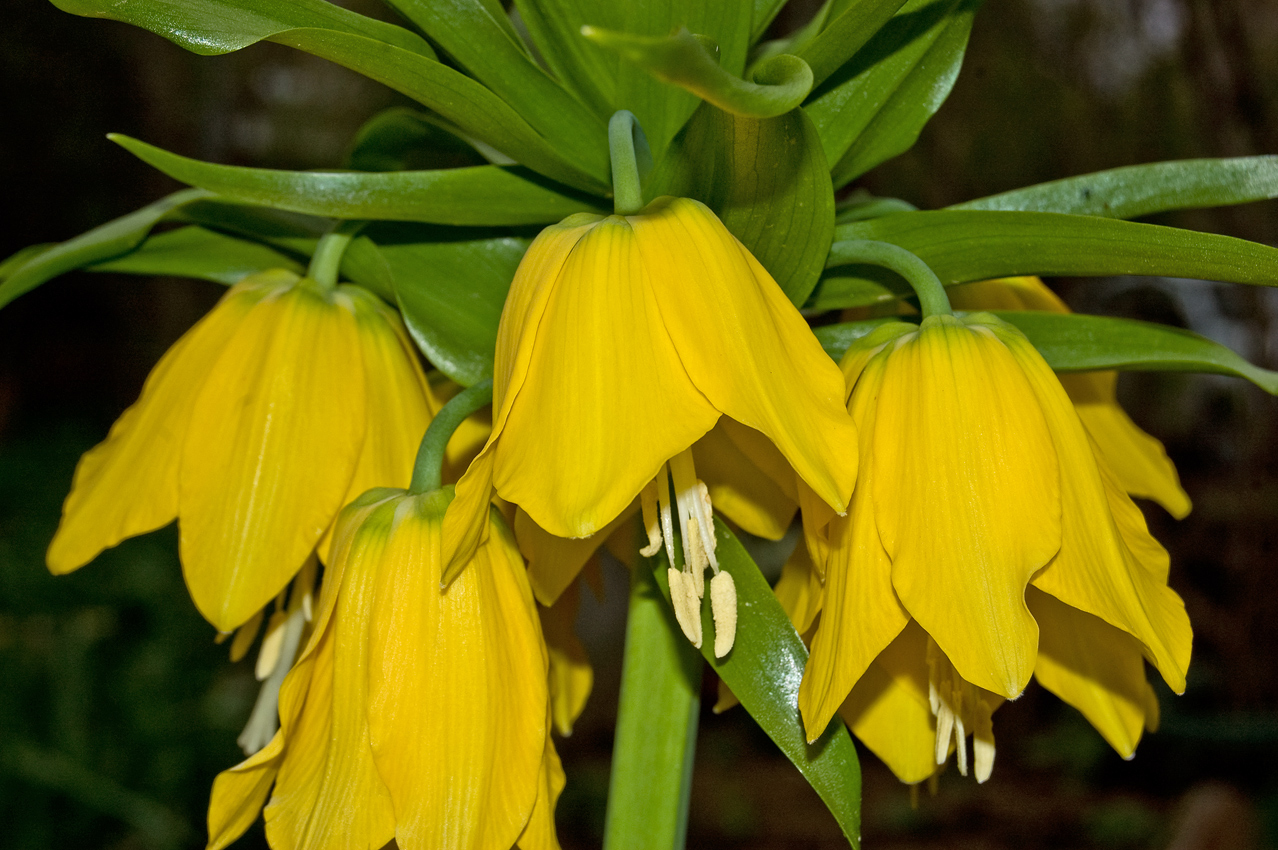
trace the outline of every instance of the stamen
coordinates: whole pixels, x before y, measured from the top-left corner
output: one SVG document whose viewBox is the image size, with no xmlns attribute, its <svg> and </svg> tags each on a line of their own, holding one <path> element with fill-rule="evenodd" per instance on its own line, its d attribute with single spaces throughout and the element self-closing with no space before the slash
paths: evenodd
<svg viewBox="0 0 1278 850">
<path fill-rule="evenodd" d="M 674 536 L 668 473 L 668 465 L 663 465 L 657 477 L 659 510 L 663 535 L 669 564 L 673 567 L 676 563 L 673 545 Z"/>
<path fill-rule="evenodd" d="M 737 617 L 737 599 L 733 577 L 728 572 L 719 572 L 711 579 L 711 604 L 715 633 L 715 658 L 724 658 L 734 645 Z"/>
<path fill-rule="evenodd" d="M 992 725 L 993 702 L 988 692 L 963 679 L 934 641 L 929 637 L 927 649 L 927 660 L 929 671 L 929 701 L 936 720 L 935 756 L 938 766 L 947 760 L 951 738 L 956 745 L 958 770 L 962 775 L 967 776 L 969 762 L 966 741 L 969 725 L 972 733 L 972 759 L 975 777 L 980 784 L 991 776 L 995 752 Z"/>
<path fill-rule="evenodd" d="M 995 754 L 995 749 L 992 725 L 992 708 L 988 700 L 983 698 L 978 701 L 976 727 L 973 734 L 973 750 L 975 777 L 978 783 L 983 783 L 989 779 L 992 773 Z"/>
<path fill-rule="evenodd" d="M 645 557 L 653 557 L 660 550 L 662 543 L 661 522 L 658 505 L 656 478 L 646 485 L 641 492 L 640 496 L 643 521 L 648 537 L 648 545 L 640 549 L 640 554 Z M 664 476 L 666 471 L 664 464 L 659 474 Z"/>
<path fill-rule="evenodd" d="M 677 620 L 684 634 L 694 647 L 699 649 L 702 645 L 701 602 L 693 585 L 691 575 L 672 566 L 668 568 L 668 575 L 671 597 Z"/>
<path fill-rule="evenodd" d="M 235 636 L 231 643 L 230 652 L 230 659 L 232 663 L 238 662 L 246 655 L 257 635 L 260 628 L 264 613 L 263 609 L 259 610 L 235 632 Z"/>
</svg>

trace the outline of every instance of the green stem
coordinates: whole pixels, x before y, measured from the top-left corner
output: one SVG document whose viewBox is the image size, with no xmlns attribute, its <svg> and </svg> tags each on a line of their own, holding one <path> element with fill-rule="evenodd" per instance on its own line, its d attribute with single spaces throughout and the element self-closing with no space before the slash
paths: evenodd
<svg viewBox="0 0 1278 850">
<path fill-rule="evenodd" d="M 431 421 L 422 440 L 416 457 L 413 475 L 409 490 L 413 494 L 420 494 L 439 489 L 442 485 L 442 466 L 446 447 L 452 435 L 465 419 L 492 401 L 493 380 L 488 378 L 464 390 L 450 400 Z"/>
<path fill-rule="evenodd" d="M 826 268 L 851 264 L 866 264 L 884 267 L 904 277 L 919 298 L 921 312 L 924 317 L 939 315 L 952 315 L 952 309 L 945 291 L 944 285 L 925 262 L 907 250 L 891 243 L 867 240 L 848 240 L 833 243 L 826 264 Z"/>
<path fill-rule="evenodd" d="M 609 137 L 614 199 L 614 210 L 617 215 L 632 215 L 643 209 L 642 182 L 652 164 L 652 157 L 644 132 L 634 115 L 626 110 L 619 110 L 611 118 L 609 124 Z"/>
<path fill-rule="evenodd" d="M 306 276 L 319 284 L 326 289 L 331 289 L 336 286 L 343 255 L 351 240 L 366 223 L 362 221 L 341 221 L 320 238 L 311 259 Z"/>
<path fill-rule="evenodd" d="M 685 845 L 689 800 L 697 729 L 702 662 L 699 652 L 684 638 L 669 603 L 664 598 L 651 568 L 644 562 L 633 567 L 620 698 L 613 751 L 603 850 L 681 850 Z"/>
</svg>

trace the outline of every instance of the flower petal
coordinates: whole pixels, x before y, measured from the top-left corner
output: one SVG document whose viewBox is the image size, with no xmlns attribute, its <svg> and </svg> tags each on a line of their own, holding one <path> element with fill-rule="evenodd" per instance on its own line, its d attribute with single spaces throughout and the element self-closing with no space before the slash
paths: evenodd
<svg viewBox="0 0 1278 850">
<path fill-rule="evenodd" d="M 549 695 L 553 725 L 560 736 L 571 736 L 573 725 L 582 712 L 593 687 L 593 670 L 588 656 L 575 631 L 575 622 L 579 607 L 580 585 L 573 582 L 552 607 L 539 608 L 540 621 L 547 646 L 549 663 Z"/>
<path fill-rule="evenodd" d="M 892 567 L 878 535 L 872 498 L 882 459 L 870 451 L 878 425 L 875 410 L 890 354 L 885 351 L 870 361 L 851 399 L 852 415 L 862 439 L 860 478 L 846 517 L 835 518 L 828 526 L 829 559 L 826 564 L 822 616 L 814 637 L 799 693 L 799 705 L 809 743 L 819 737 L 848 694 L 872 662 L 909 622 L 910 616 L 896 596 L 892 583 Z"/>
<path fill-rule="evenodd" d="M 234 842 L 254 823 L 260 814 L 276 777 L 283 750 L 283 737 L 278 730 L 269 744 L 244 762 L 218 774 L 213 783 L 207 820 L 209 838 L 205 850 L 221 850 Z"/>
<path fill-rule="evenodd" d="M 495 439 L 494 484 L 499 495 L 521 506 L 543 529 L 559 537 L 585 537 L 605 526 L 624 509 L 670 457 L 687 448 L 712 427 L 719 415 L 689 378 L 662 320 L 652 280 L 641 258 L 636 236 L 625 218 L 608 217 L 587 232 L 570 255 L 545 306 L 521 389 L 499 412 L 500 439 Z"/>
<path fill-rule="evenodd" d="M 579 538 L 566 538 L 553 535 L 541 528 L 522 510 L 516 511 L 514 528 L 520 551 L 528 562 L 528 576 L 536 599 L 544 606 L 555 605 L 560 596 L 573 582 L 609 536 L 631 519 L 640 508 L 636 499 L 604 528 L 589 537 Z"/>
<path fill-rule="evenodd" d="M 250 310 L 274 287 L 297 280 L 290 272 L 274 276 L 258 276 L 229 290 L 216 306 L 166 352 L 147 378 L 138 401 L 126 410 L 112 427 L 107 439 L 86 453 L 79 461 L 59 526 L 47 553 L 48 568 L 55 574 L 67 574 L 92 560 L 97 554 L 127 538 L 167 525 L 178 515 L 180 462 L 183 444 L 195 399 L 214 365 Z"/>
<path fill-rule="evenodd" d="M 341 503 L 348 504 L 367 490 L 374 488 L 405 488 L 409 485 L 418 448 L 427 427 L 440 406 L 434 395 L 397 315 L 383 306 L 375 297 L 356 287 L 342 287 L 350 296 L 354 307 L 365 378 L 365 435 L 351 480 Z M 319 545 L 319 558 L 327 565 L 332 534 L 332 525 Z"/>
<path fill-rule="evenodd" d="M 520 836 L 517 846 L 520 850 L 560 850 L 555 829 L 554 813 L 557 802 L 566 782 L 566 777 L 550 735 L 547 735 L 536 804 L 524 833 Z"/>
<path fill-rule="evenodd" d="M 928 699 L 928 671 L 926 663 L 927 634 L 912 620 L 869 666 L 846 699 L 839 712 L 853 733 L 888 766 L 900 781 L 910 784 L 921 782 L 936 772 L 934 721 Z"/>
<path fill-rule="evenodd" d="M 302 283 L 276 298 L 261 301 L 245 318 L 196 399 L 182 457 L 179 516 L 181 558 L 187 583 L 198 610 L 223 631 L 236 627 L 279 592 L 318 544 L 345 499 L 365 435 L 364 378 L 358 331 L 348 298 L 339 292 L 327 296 Z"/>
<path fill-rule="evenodd" d="M 1156 501 L 1177 519 L 1183 519 L 1190 511 L 1192 506 L 1189 498 L 1181 486 L 1176 470 L 1166 453 L 1162 443 L 1139 428 L 1119 405 L 1116 398 L 1117 372 L 1109 371 L 1058 375 L 1060 380 L 1085 426 L 1126 492 L 1137 498 L 1148 498 Z"/>
<path fill-rule="evenodd" d="M 812 561 L 808 548 L 801 541 L 796 546 L 782 568 L 780 576 L 773 588 L 776 597 L 797 632 L 803 637 L 811 628 L 822 608 L 824 599 L 824 587 Z"/>
<path fill-rule="evenodd" d="M 1125 494 L 1104 484 L 1104 460 L 1099 457 L 1071 402 L 1047 364 L 1024 337 L 1010 329 L 1000 329 L 1000 335 L 1016 353 L 1034 389 L 1050 429 L 1062 472 L 1062 540 L 1060 551 L 1049 567 L 1034 578 L 1033 584 L 1068 605 L 1094 615 L 1138 639 L 1173 691 L 1182 692 L 1193 637 L 1182 600 L 1149 569 L 1141 566 L 1115 520 L 1111 504 L 1119 503 L 1121 512 L 1138 511 Z M 1144 530 L 1145 540 L 1138 541 L 1137 550 L 1147 552 L 1158 545 Z M 1127 513 L 1127 534 L 1140 534 Z"/>
<path fill-rule="evenodd" d="M 343 559 L 336 588 L 327 574 L 319 609 L 332 612 L 328 619 L 316 622 L 316 632 L 297 666 L 290 673 L 281 692 L 281 729 L 288 753 L 281 764 L 272 798 L 265 811 L 267 838 L 272 847 L 356 850 L 383 846 L 395 836 L 396 814 L 388 791 L 373 762 L 366 708 L 369 701 L 369 623 L 390 526 L 399 499 L 381 501 L 366 513 L 347 550 L 336 553 Z M 296 692 L 304 680 L 306 691 L 302 700 Z"/>
<path fill-rule="evenodd" d="M 1141 644 L 1128 634 L 1091 615 L 1070 606 L 1032 587 L 1027 592 L 1027 602 L 1040 627 L 1040 650 L 1034 676 L 1043 686 L 1082 713 L 1116 751 L 1126 759 L 1132 756 L 1145 726 L 1147 684 Z"/>
<path fill-rule="evenodd" d="M 715 427 L 693 445 L 692 452 L 698 476 L 706 483 L 714 508 L 749 533 L 771 540 L 780 540 L 791 524 L 798 508 L 793 469 L 764 435 L 722 416 Z"/>
<path fill-rule="evenodd" d="M 818 495 L 840 513 L 845 510 L 856 477 L 855 430 L 844 410 L 844 386 L 838 369 L 826 355 L 807 324 L 769 274 L 702 203 L 686 198 L 659 198 L 640 215 L 629 217 L 662 317 L 690 379 L 716 409 L 767 436 Z"/>
<path fill-rule="evenodd" d="M 447 491 L 438 491 L 402 501 L 393 534 L 382 559 L 375 606 L 368 627 L 371 635 L 368 715 L 374 759 L 395 803 L 398 844 L 405 848 L 445 847 L 508 850 L 523 831 L 534 808 L 547 731 L 547 657 L 530 589 L 514 539 L 496 512 L 491 512 L 492 529 L 469 567 L 441 593 L 440 527 Z"/>
<path fill-rule="evenodd" d="M 1056 554 L 1061 538 L 1060 467 L 1037 399 L 1012 353 L 988 331 L 948 316 L 925 318 L 917 337 L 902 337 L 887 362 L 878 403 L 873 439 L 875 516 L 882 543 L 892 561 L 892 582 L 904 607 L 934 639 L 966 681 L 1009 698 L 1020 694 L 1032 673 L 1039 631 L 1023 600 L 1030 577 Z"/>
</svg>

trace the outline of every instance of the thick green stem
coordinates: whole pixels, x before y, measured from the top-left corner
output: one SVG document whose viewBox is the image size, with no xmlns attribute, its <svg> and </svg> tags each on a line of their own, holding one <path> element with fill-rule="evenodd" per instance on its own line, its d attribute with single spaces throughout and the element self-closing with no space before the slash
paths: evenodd
<svg viewBox="0 0 1278 850">
<path fill-rule="evenodd" d="M 662 594 L 651 568 L 643 562 L 633 568 L 619 709 L 614 744 L 603 850 L 681 850 L 685 846 L 687 818 L 698 719 L 702 658 L 682 634 L 671 607 Z"/>
<path fill-rule="evenodd" d="M 919 298 L 921 312 L 924 317 L 936 315 L 952 315 L 952 310 L 942 282 L 924 261 L 907 250 L 891 243 L 867 240 L 836 241 L 831 247 L 825 268 L 851 264 L 866 264 L 884 267 L 904 277 Z"/>
<path fill-rule="evenodd" d="M 488 378 L 462 391 L 448 402 L 431 421 L 419 447 L 409 493 L 420 494 L 439 489 L 442 485 L 442 468 L 446 447 L 452 435 L 465 419 L 492 401 L 493 379 Z"/>
<path fill-rule="evenodd" d="M 618 110 L 609 121 L 609 136 L 614 198 L 614 210 L 617 215 L 632 215 L 643 209 L 642 181 L 653 162 L 645 134 L 634 115 L 626 110 Z"/>
<path fill-rule="evenodd" d="M 346 249 L 354 236 L 364 226 L 365 222 L 359 221 L 342 221 L 320 238 L 311 259 L 306 276 L 315 281 L 323 288 L 330 289 L 336 286 L 342 259 Z"/>
</svg>

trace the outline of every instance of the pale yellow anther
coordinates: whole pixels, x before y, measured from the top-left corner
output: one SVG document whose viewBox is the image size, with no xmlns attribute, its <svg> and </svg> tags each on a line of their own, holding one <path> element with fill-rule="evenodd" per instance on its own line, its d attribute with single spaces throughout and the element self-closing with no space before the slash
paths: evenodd
<svg viewBox="0 0 1278 850">
<path fill-rule="evenodd" d="M 640 549 L 640 554 L 646 557 L 654 557 L 660 549 L 662 544 L 661 519 L 657 491 L 657 483 L 655 478 L 645 486 L 641 492 L 640 497 L 643 521 L 648 538 L 648 545 Z M 665 475 L 664 465 L 660 474 Z"/>
<path fill-rule="evenodd" d="M 264 614 L 264 610 L 259 610 L 245 623 L 236 630 L 230 649 L 230 659 L 232 663 L 240 661 L 247 653 L 259 631 Z"/>
<path fill-rule="evenodd" d="M 667 465 L 663 465 L 657 476 L 659 511 L 662 531 L 669 564 L 673 567 L 676 562 L 673 545 L 674 535 L 672 509 Z"/>
<path fill-rule="evenodd" d="M 255 677 L 259 682 L 267 679 L 276 667 L 279 661 L 284 635 L 284 629 L 288 616 L 281 610 L 275 610 L 268 621 L 265 635 L 262 641 L 255 667 Z"/>
<path fill-rule="evenodd" d="M 728 572 L 720 572 L 711 579 L 711 607 L 715 631 L 714 649 L 716 658 L 721 658 L 728 654 L 734 645 L 737 620 L 737 599 L 734 580 Z"/>
<path fill-rule="evenodd" d="M 937 765 L 944 764 L 947 759 L 951 740 L 955 743 L 958 770 L 965 777 L 968 773 L 969 761 L 966 738 L 970 730 L 973 739 L 971 761 L 977 781 L 984 783 L 991 775 L 995 753 L 992 720 L 993 709 L 989 693 L 963 679 L 934 641 L 928 639 L 927 660 L 929 672 L 929 701 L 936 720 L 935 754 Z"/>
<path fill-rule="evenodd" d="M 668 575 L 671 597 L 677 620 L 684 634 L 694 647 L 699 649 L 702 644 L 701 605 L 689 574 L 670 566 Z"/>
</svg>

